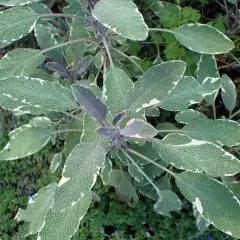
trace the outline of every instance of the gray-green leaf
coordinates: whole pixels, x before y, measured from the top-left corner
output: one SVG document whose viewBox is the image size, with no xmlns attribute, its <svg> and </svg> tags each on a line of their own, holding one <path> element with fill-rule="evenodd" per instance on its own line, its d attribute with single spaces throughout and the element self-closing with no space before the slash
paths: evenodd
<svg viewBox="0 0 240 240">
<path fill-rule="evenodd" d="M 52 134 L 50 130 L 39 126 L 33 126 L 29 125 L 29 127 L 23 129 L 18 131 L 16 134 L 14 134 L 10 140 L 4 148 L 0 153 L 0 160 L 13 160 L 22 158 L 28 156 L 37 152 L 43 148 L 48 142 L 50 140 L 51 134 Z"/>
<path fill-rule="evenodd" d="M 51 82 L 36 78 L 24 77 L 17 77 L 12 77 L 6 78 L 0 81 L 0 106 L 6 109 L 11 110 L 17 110 L 32 114 L 41 113 L 45 113 L 45 111 L 65 111 L 74 109 L 76 106 L 74 97 L 72 93 L 69 89 L 65 88 L 60 84 L 56 82 Z"/>
<path fill-rule="evenodd" d="M 205 172 L 210 175 L 216 177 L 220 176 L 233 175 L 239 172 L 240 168 L 240 161 L 235 157 L 218 146 L 206 141 L 200 141 L 193 139 L 186 135 L 182 134 L 174 133 L 175 134 L 170 134 L 165 137 L 166 138 L 153 145 L 158 152 L 160 157 L 166 162 L 175 166 L 176 168 L 198 173 L 199 172 Z"/>
<path fill-rule="evenodd" d="M 176 38 L 182 45 L 191 50 L 199 53 L 208 54 L 219 54 L 228 52 L 232 49 L 234 48 L 234 43 L 225 35 L 215 28 L 208 25 L 202 24 L 185 24 L 177 28 L 172 31 Z"/>
<path fill-rule="evenodd" d="M 35 194 L 29 202 L 29 204 L 26 210 L 20 208 L 16 216 L 15 217 L 16 220 L 21 221 L 25 221 L 30 223 L 29 226 L 27 235 L 28 234 L 29 235 L 37 233 L 40 229 L 44 221 L 45 216 L 49 210 L 51 206 L 56 188 L 57 188 L 57 183 L 53 183 L 49 185 L 40 189 L 37 194 Z"/>
<path fill-rule="evenodd" d="M 39 0 L 0 0 L 0 5 L 7 6 L 20 6 L 36 2 L 41 1 Z"/>
<path fill-rule="evenodd" d="M 216 227 L 227 234 L 235 237 L 240 238 L 240 217 L 240 201 L 221 183 L 215 179 L 211 178 L 204 174 L 199 174 L 188 172 L 183 172 L 185 173 L 176 174 L 176 183 L 182 194 L 191 202 L 195 205 L 200 214 L 204 218 Z"/>
<path fill-rule="evenodd" d="M 172 89 L 174 89 L 182 77 L 185 71 L 186 67 L 186 63 L 182 61 L 176 60 L 178 61 L 169 61 L 152 67 L 147 70 L 139 80 L 135 83 L 134 88 L 129 91 L 126 97 L 127 98 L 126 102 L 126 106 L 129 110 L 138 112 L 142 109 L 146 108 L 152 105 L 159 104 Z"/>
<path fill-rule="evenodd" d="M 192 109 L 188 109 L 186 110 L 185 110 L 176 114 L 175 119 L 176 121 L 180 123 L 187 124 L 195 120 L 200 119 L 207 119 L 207 117 L 202 113 Z"/>
<path fill-rule="evenodd" d="M 0 43 L 8 43 L 13 42 L 29 34 L 33 29 L 37 21 L 40 17 L 40 15 L 33 11 L 27 8 L 11 8 L 0 12 L 0 23 L 1 21 L 0 30 L 1 34 L 0 39 Z"/>
<path fill-rule="evenodd" d="M 225 106 L 228 110 L 230 112 L 232 112 L 236 105 L 236 101 L 237 93 L 236 88 L 234 84 L 230 78 L 225 74 L 223 74 L 223 76 L 221 78 L 221 93 L 223 101 L 223 102 Z"/>
<path fill-rule="evenodd" d="M 138 41 L 147 39 L 148 33 L 148 28 L 141 14 L 138 10 L 137 6 L 130 0 L 123 0 L 119 1 L 111 0 L 101 0 L 95 4 L 94 9 L 92 12 L 93 16 L 102 24 L 106 27 L 117 33 L 123 37 L 133 40 L 138 40 Z"/>
<path fill-rule="evenodd" d="M 61 152 L 56 154 L 55 154 L 52 159 L 50 167 L 50 172 L 53 173 L 58 169 L 61 164 L 62 160 L 62 154 Z"/>
</svg>

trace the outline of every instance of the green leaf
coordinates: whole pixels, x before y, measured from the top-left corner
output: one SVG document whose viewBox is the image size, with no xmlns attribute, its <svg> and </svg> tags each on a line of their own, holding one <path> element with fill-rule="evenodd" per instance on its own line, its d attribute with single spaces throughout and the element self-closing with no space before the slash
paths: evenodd
<svg viewBox="0 0 240 240">
<path fill-rule="evenodd" d="M 44 113 L 47 111 L 64 111 L 71 110 L 76 108 L 75 101 L 74 97 L 72 93 L 69 89 L 65 88 L 60 84 L 56 82 L 51 82 L 36 78 L 24 77 L 17 77 L 12 77 L 6 78 L 0 81 L 0 106 L 6 109 L 11 110 L 17 110 L 21 111 L 25 113 L 35 114 Z"/>
<path fill-rule="evenodd" d="M 217 90 L 220 86 L 220 80 L 218 79 L 213 79 L 209 78 L 205 79 L 204 83 L 200 85 L 196 80 L 196 79 L 192 77 L 184 76 L 178 83 L 174 89 L 164 96 L 164 100 L 163 98 L 158 105 L 160 107 L 169 111 L 179 111 L 187 109 L 190 105 L 201 102 L 202 101 L 204 97 L 216 92 Z"/>
<path fill-rule="evenodd" d="M 53 33 L 52 32 L 50 27 L 44 25 L 37 23 L 34 30 L 34 35 L 40 48 L 43 50 L 54 46 L 58 44 L 58 43 Z M 64 62 L 63 55 L 61 51 L 61 49 L 57 48 L 46 52 L 45 55 L 51 59 L 51 60 L 62 63 Z"/>
<path fill-rule="evenodd" d="M 59 240 L 69 240 L 75 233 L 78 229 L 80 223 L 87 211 L 92 201 L 92 193 L 93 192 L 89 191 L 77 202 L 71 208 L 66 211 L 59 212 L 55 212 L 50 209 L 46 216 L 38 237 L 39 239 L 50 240 L 58 239 Z"/>
<path fill-rule="evenodd" d="M 178 123 L 188 124 L 189 123 L 195 120 L 202 119 L 207 119 L 207 117 L 202 113 L 192 109 L 188 109 L 186 110 L 185 110 L 176 114 L 175 119 Z"/>
<path fill-rule="evenodd" d="M 113 169 L 110 176 L 109 183 L 110 186 L 114 186 L 117 192 L 120 199 L 121 200 L 127 203 L 131 206 L 135 206 L 138 202 L 138 197 L 135 189 L 130 180 L 131 178 L 127 173 L 121 170 L 119 170 Z"/>
<path fill-rule="evenodd" d="M 20 6 L 24 5 L 29 4 L 40 1 L 41 0 L 0 0 L 0 5 L 7 6 Z"/>
<path fill-rule="evenodd" d="M 104 86 L 103 93 L 103 97 L 107 106 L 108 106 L 111 115 L 114 116 L 118 113 L 123 110 L 126 104 L 126 95 L 129 90 L 133 88 L 133 83 L 131 79 L 129 77 L 123 70 L 119 68 L 114 66 L 115 67 L 110 68 L 107 74 L 107 75 Z"/>
<path fill-rule="evenodd" d="M 0 23 L 1 21 L 0 30 L 1 34 L 0 39 L 0 43 L 8 43 L 13 42 L 29 34 L 33 29 L 37 21 L 40 17 L 40 15 L 31 10 L 27 8 L 11 8 L 0 12 Z"/>
<path fill-rule="evenodd" d="M 228 120 L 219 119 L 214 121 L 209 119 L 201 119 L 191 122 L 182 129 L 181 130 L 182 133 L 186 134 L 192 138 L 203 141 L 208 141 L 213 143 L 217 145 L 230 147 L 235 146 L 240 144 L 240 124 L 234 121 Z"/>
<path fill-rule="evenodd" d="M 49 118 L 45 117 L 36 117 L 32 118 L 29 122 L 30 125 L 35 125 L 44 127 L 48 128 L 48 127 L 52 126 L 53 123 Z"/>
<path fill-rule="evenodd" d="M 152 67 L 148 69 L 138 81 L 134 84 L 134 88 L 129 91 L 126 97 L 127 98 L 126 103 L 126 107 L 131 111 L 135 111 L 139 112 L 141 109 L 146 108 L 152 105 L 159 104 L 165 97 L 169 92 L 173 90 L 182 77 L 184 73 L 186 68 L 186 64 L 182 61 L 171 61 L 160 64 Z"/>
<path fill-rule="evenodd" d="M 195 205 L 201 216 L 212 224 L 217 228 L 231 236 L 235 237 L 240 238 L 240 227 L 239 229 L 240 221 L 240 203 L 238 199 L 221 183 L 215 179 L 211 178 L 204 174 L 199 174 L 188 172 L 184 172 L 176 175 L 176 183 L 182 194 L 191 202 Z"/>
<path fill-rule="evenodd" d="M 210 224 L 210 222 L 209 222 L 203 218 L 197 209 L 197 208 L 193 203 L 193 212 L 194 216 L 196 219 L 196 225 L 199 231 L 203 233 L 205 231 L 206 231 Z"/>
<path fill-rule="evenodd" d="M 84 195 L 89 193 L 96 181 L 97 176 L 104 163 L 105 159 L 105 153 L 104 149 L 100 146 L 98 142 L 93 142 L 89 143 L 81 143 L 76 146 L 72 151 L 65 163 L 63 173 L 54 197 L 54 203 L 51 208 L 53 212 L 60 212 L 69 211 L 73 206 L 79 202 Z"/>
<path fill-rule="evenodd" d="M 62 153 L 60 152 L 61 153 L 57 153 L 53 156 L 50 167 L 50 171 L 51 173 L 55 173 L 56 171 L 59 167 L 62 161 Z"/>
<path fill-rule="evenodd" d="M 76 116 L 81 119 L 82 119 L 82 122 L 76 119 L 72 118 L 72 119 L 70 122 L 68 129 L 79 129 L 79 131 L 79 132 L 68 132 L 65 137 L 65 139 L 64 146 L 66 151 L 65 153 L 67 158 L 73 149 L 80 141 L 83 130 L 83 126 L 84 113 L 82 112 Z M 82 132 L 80 132 L 81 131 L 82 129 Z"/>
<path fill-rule="evenodd" d="M 165 215 L 170 217 L 170 212 L 173 211 L 177 211 L 181 209 L 182 207 L 182 203 L 178 196 L 172 191 L 170 190 L 163 190 L 165 191 L 161 191 L 161 197 L 154 205 L 154 211 L 158 213 L 158 214 Z"/>
<path fill-rule="evenodd" d="M 28 156 L 37 152 L 43 148 L 48 142 L 50 139 L 51 135 L 51 131 L 45 128 L 38 126 L 30 126 L 26 128 L 23 128 L 20 132 L 20 130 L 15 134 L 14 134 L 10 140 L 4 148 L 0 153 L 0 159 L 3 160 L 13 160 L 22 158 Z"/>
<path fill-rule="evenodd" d="M 131 119 L 124 128 L 120 130 L 120 134 L 124 136 L 139 138 L 148 138 L 156 136 L 158 132 L 157 131 L 152 125 L 143 120 L 137 119 Z"/>
<path fill-rule="evenodd" d="M 223 74 L 223 76 L 221 78 L 221 93 L 223 101 L 223 102 L 225 106 L 228 110 L 231 113 L 236 106 L 236 102 L 237 94 L 236 88 L 234 84 L 230 78 L 225 74 Z"/>
<path fill-rule="evenodd" d="M 203 24 L 185 24 L 173 30 L 172 32 L 175 36 L 178 41 L 184 46 L 189 49 L 196 52 L 206 54 L 219 54 L 228 52 L 232 49 L 234 48 L 234 43 L 225 35 L 218 30 L 210 26 Z"/>
<path fill-rule="evenodd" d="M 205 172 L 210 175 L 216 177 L 220 176 L 233 175 L 239 172 L 240 166 L 240 161 L 235 157 L 218 146 L 206 141 L 201 141 L 193 139 L 186 135 L 182 134 L 175 133 L 168 135 L 162 140 L 154 144 L 155 149 L 158 151 L 160 157 L 166 162 L 175 166 L 176 168 L 186 170 L 193 172 Z"/>
<path fill-rule="evenodd" d="M 138 10 L 137 6 L 130 0 L 123 0 L 119 1 L 111 0 L 101 0 L 95 4 L 94 9 L 92 12 L 93 16 L 102 24 L 106 27 L 117 33 L 121 36 L 133 40 L 138 40 L 138 41 L 147 39 L 148 33 L 148 28 L 141 14 Z"/>
<path fill-rule="evenodd" d="M 16 220 L 21 221 L 25 221 L 30 223 L 29 226 L 27 235 L 28 234 L 29 235 L 37 233 L 40 229 L 44 221 L 45 216 L 49 210 L 53 201 L 54 194 L 57 187 L 57 183 L 53 183 L 49 185 L 40 189 L 37 194 L 34 195 L 29 203 L 29 204 L 26 210 L 20 208 L 18 211 L 17 215 L 15 217 Z"/>
<path fill-rule="evenodd" d="M 44 55 L 40 54 L 39 55 L 40 51 L 36 49 L 26 48 L 27 49 L 22 48 L 18 48 L 6 54 L 0 61 L 0 74 L 1 78 L 4 78 L 12 76 L 29 76 L 34 73 L 35 69 L 39 66 L 44 59 Z"/>
<path fill-rule="evenodd" d="M 103 183 L 104 185 L 108 185 L 110 180 L 110 178 L 112 171 L 112 161 L 108 158 L 106 158 L 104 166 L 102 167 L 100 175 Z"/>
</svg>

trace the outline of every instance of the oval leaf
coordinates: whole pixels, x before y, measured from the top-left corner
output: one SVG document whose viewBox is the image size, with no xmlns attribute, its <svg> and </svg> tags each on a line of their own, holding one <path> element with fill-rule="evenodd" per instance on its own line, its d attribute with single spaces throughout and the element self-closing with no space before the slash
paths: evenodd
<svg viewBox="0 0 240 240">
<path fill-rule="evenodd" d="M 105 104 L 88 88 L 84 86 L 82 86 L 78 84 L 73 84 L 72 87 L 73 92 L 75 96 L 77 103 L 82 107 L 85 112 L 97 122 L 103 122 L 105 121 L 108 110 Z"/>
<path fill-rule="evenodd" d="M 137 6 L 130 0 L 123 0 L 119 1 L 111 0 L 101 0 L 95 4 L 94 9 L 92 13 L 95 18 L 102 24 L 106 27 L 117 33 L 123 37 L 133 40 L 138 40 L 138 41 L 147 39 L 148 33 L 148 28 L 141 14 L 138 10 Z"/>
<path fill-rule="evenodd" d="M 30 124 L 30 126 L 19 131 L 13 136 L 4 148 L 0 153 L 0 160 L 13 160 L 22 158 L 28 156 L 37 152 L 43 148 L 48 142 L 50 139 L 51 135 L 51 131 L 45 128 L 38 126 L 31 126 Z"/>
<path fill-rule="evenodd" d="M 206 141 L 199 141 L 191 138 L 186 135 L 174 133 L 168 135 L 162 140 L 155 144 L 154 145 L 155 149 L 158 151 L 159 155 L 164 161 L 173 165 L 177 168 L 187 170 L 193 172 L 205 172 L 210 175 L 216 177 L 218 176 L 233 175 L 239 172 L 240 168 L 240 161 L 235 157 L 218 146 Z"/>
<path fill-rule="evenodd" d="M 39 2 L 41 0 L 0 0 L 0 5 L 7 6 L 20 6 L 33 3 L 35 2 Z"/>
<path fill-rule="evenodd" d="M 219 54 L 228 52 L 232 49 L 234 48 L 234 43 L 225 35 L 215 28 L 208 25 L 202 24 L 185 24 L 177 28 L 172 31 L 176 38 L 182 45 L 191 50 L 199 53 L 208 54 Z"/>
<path fill-rule="evenodd" d="M 62 161 L 62 153 L 58 153 L 54 155 L 51 162 L 50 168 L 50 172 L 53 173 L 57 170 L 60 165 Z"/>
<path fill-rule="evenodd" d="M 200 119 L 207 119 L 207 117 L 202 113 L 192 109 L 189 109 L 185 110 L 181 112 L 180 112 L 175 116 L 175 120 L 179 123 L 187 124 L 195 120 Z"/>
<path fill-rule="evenodd" d="M 0 39 L 0 43 L 8 43 L 13 42 L 29 34 L 33 29 L 37 21 L 40 17 L 40 15 L 33 11 L 27 8 L 11 8 L 0 12 L 0 33 L 1 31 Z"/>
<path fill-rule="evenodd" d="M 240 217 L 240 203 L 238 199 L 221 183 L 215 179 L 211 178 L 204 174 L 196 174 L 188 172 L 183 172 L 185 173 L 176 174 L 176 183 L 182 194 L 191 202 L 195 205 L 201 216 L 222 231 L 230 235 L 235 237 L 240 238 Z"/>
</svg>

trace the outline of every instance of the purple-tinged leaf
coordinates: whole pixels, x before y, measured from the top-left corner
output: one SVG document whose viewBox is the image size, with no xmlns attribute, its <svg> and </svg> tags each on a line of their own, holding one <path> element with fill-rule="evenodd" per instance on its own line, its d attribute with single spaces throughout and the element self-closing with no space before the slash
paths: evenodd
<svg viewBox="0 0 240 240">
<path fill-rule="evenodd" d="M 146 122 L 142 120 L 138 119 L 131 119 L 124 128 L 120 130 L 120 133 L 124 136 L 126 136 L 138 138 L 147 138 L 156 136 L 158 132 L 153 126 Z"/>
<path fill-rule="evenodd" d="M 56 62 L 49 62 L 45 64 L 45 67 L 52 71 L 56 72 L 60 75 L 64 77 L 66 77 L 70 79 L 72 79 L 71 75 L 69 73 L 65 67 L 60 64 Z"/>
<path fill-rule="evenodd" d="M 95 131 L 97 132 L 97 133 L 102 136 L 105 137 L 113 138 L 116 134 L 118 135 L 120 134 L 119 129 L 106 127 L 101 127 Z"/>
<path fill-rule="evenodd" d="M 82 108 L 85 112 L 97 122 L 104 122 L 107 114 L 108 110 L 105 104 L 98 98 L 96 96 L 90 89 L 85 87 L 78 84 L 73 84 L 72 86 L 72 90 L 75 97 L 76 101 Z"/>
<path fill-rule="evenodd" d="M 87 56 L 83 58 L 77 63 L 76 70 L 76 74 L 80 75 L 84 72 L 86 71 L 90 64 L 93 60 L 93 58 L 90 54 L 89 56 Z"/>
<path fill-rule="evenodd" d="M 119 125 L 120 122 L 126 117 L 127 111 L 128 110 L 123 110 L 125 111 L 120 112 L 117 114 L 116 115 L 113 120 L 113 124 L 114 126 Z"/>
</svg>

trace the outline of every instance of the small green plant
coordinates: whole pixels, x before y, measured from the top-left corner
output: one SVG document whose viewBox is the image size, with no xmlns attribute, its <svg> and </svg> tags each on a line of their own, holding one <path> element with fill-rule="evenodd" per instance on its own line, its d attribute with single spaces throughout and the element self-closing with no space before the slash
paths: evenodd
<svg viewBox="0 0 240 240">
<path fill-rule="evenodd" d="M 133 207 L 138 203 L 138 192 L 156 201 L 153 209 L 159 214 L 170 216 L 170 211 L 181 210 L 181 201 L 170 184 L 176 184 L 183 196 L 192 203 L 199 228 L 203 230 L 210 224 L 230 235 L 240 238 L 240 204 L 234 187 L 237 181 L 235 176 L 240 170 L 240 161 L 232 154 L 240 143 L 240 124 L 232 120 L 240 111 L 233 112 L 236 106 L 236 89 L 230 78 L 226 75 L 220 76 L 217 70 L 214 54 L 226 53 L 234 47 L 233 41 L 213 27 L 198 23 L 186 24 L 170 29 L 152 28 L 148 27 L 137 7 L 131 0 L 68 1 L 69 5 L 63 9 L 64 13 L 53 14 L 50 9 L 36 1 L 3 0 L 0 4 L 14 7 L 1 12 L 0 17 L 0 46 L 6 46 L 29 34 L 33 30 L 39 46 L 43 50 L 31 49 L 16 49 L 4 56 L 0 62 L 0 106 L 19 115 L 23 114 L 40 115 L 34 117 L 26 124 L 9 133 L 10 140 L 0 153 L 0 159 L 7 161 L 23 158 L 39 151 L 51 140 L 55 141 L 57 136 L 65 141 L 63 151 L 54 155 L 50 169 L 54 173 L 66 158 L 60 181 L 42 188 L 32 199 L 27 209 L 19 209 L 16 220 L 29 222 L 28 235 L 38 233 L 38 239 L 49 240 L 58 239 L 70 239 L 78 229 L 81 220 L 87 212 L 93 198 L 98 198 L 92 189 L 99 175 L 103 184 L 115 187 L 117 194 L 121 200 Z M 170 33 L 181 44 L 190 50 L 201 54 L 198 66 L 196 77 L 184 75 L 186 70 L 186 63 L 180 60 L 163 62 L 151 67 L 144 71 L 138 61 L 123 52 L 128 40 L 143 41 L 148 38 L 149 31 Z M 159 116 L 159 109 L 177 112 L 175 119 L 182 128 L 172 127 L 168 122 L 160 124 L 155 128 L 147 121 L 146 116 Z M 220 90 L 225 107 L 229 112 L 229 119 L 217 119 L 215 101 Z M 201 112 L 192 108 L 204 100 L 212 106 L 214 120 L 209 119 Z M 138 70 L 138 80 L 133 82 L 124 66 L 123 59 L 128 61 Z"/>
</svg>

